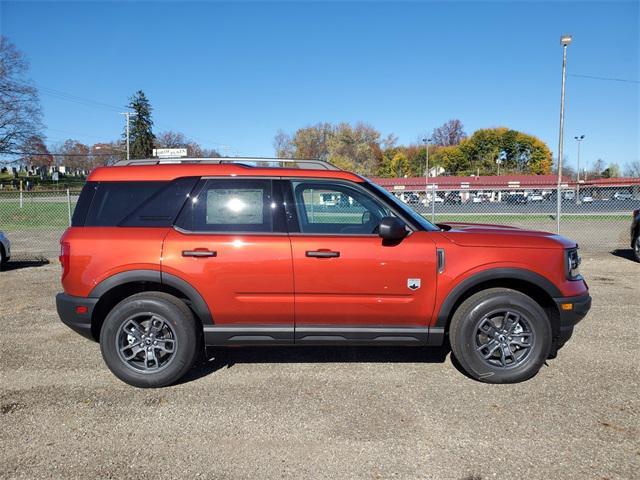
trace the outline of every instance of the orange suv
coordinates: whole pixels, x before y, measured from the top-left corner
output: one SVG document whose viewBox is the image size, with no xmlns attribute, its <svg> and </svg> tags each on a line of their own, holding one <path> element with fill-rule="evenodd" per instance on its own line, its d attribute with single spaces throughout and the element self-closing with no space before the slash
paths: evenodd
<svg viewBox="0 0 640 480">
<path fill-rule="evenodd" d="M 570 338 L 575 323 L 585 316 L 591 304 L 588 288 L 578 270 L 580 260 L 575 242 L 553 234 L 491 225 L 431 224 L 391 194 L 361 176 L 338 169 L 326 162 L 276 159 L 193 159 L 177 161 L 135 160 L 93 170 L 80 196 L 71 225 L 61 239 L 62 284 L 65 292 L 57 295 L 57 310 L 63 322 L 86 337 L 99 341 L 106 364 L 119 379 L 141 388 L 169 385 L 185 375 L 205 346 L 304 345 L 382 345 L 439 346 L 448 341 L 456 358 L 469 375 L 484 382 L 503 383 L 527 380 Z"/>
</svg>

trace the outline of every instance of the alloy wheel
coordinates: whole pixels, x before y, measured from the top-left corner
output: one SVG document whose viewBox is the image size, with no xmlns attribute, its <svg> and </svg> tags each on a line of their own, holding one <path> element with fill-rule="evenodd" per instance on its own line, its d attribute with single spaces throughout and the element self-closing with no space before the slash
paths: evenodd
<svg viewBox="0 0 640 480">
<path fill-rule="evenodd" d="M 512 368 L 520 365 L 526 360 L 534 345 L 535 336 L 528 320 L 520 313 L 510 310 L 497 310 L 485 316 L 478 324 L 475 335 L 475 348 L 483 361 L 493 367 L 504 368 Z"/>
<path fill-rule="evenodd" d="M 127 318 L 121 325 L 116 336 L 116 349 L 121 360 L 130 368 L 136 371 L 144 373 L 157 372 L 167 367 L 173 359 L 177 346 L 177 339 L 173 327 L 161 316 L 151 313 L 140 313 Z"/>
</svg>

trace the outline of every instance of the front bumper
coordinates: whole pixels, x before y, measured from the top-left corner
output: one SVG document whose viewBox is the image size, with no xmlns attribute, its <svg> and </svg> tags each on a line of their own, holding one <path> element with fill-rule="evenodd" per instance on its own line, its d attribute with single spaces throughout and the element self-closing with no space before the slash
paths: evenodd
<svg viewBox="0 0 640 480">
<path fill-rule="evenodd" d="M 91 323 L 92 314 L 98 299 L 96 298 L 79 297 L 68 295 L 64 293 L 60 293 L 56 295 L 56 306 L 58 314 L 62 322 L 76 332 L 83 336 L 92 340 L 96 340 L 92 334 Z M 77 307 L 86 307 L 86 313 L 78 313 Z"/>
<path fill-rule="evenodd" d="M 556 341 L 558 348 L 568 341 L 572 335 L 574 326 L 586 316 L 591 307 L 592 300 L 589 294 L 571 297 L 559 298 L 554 298 L 560 314 L 560 322 L 558 334 Z"/>
</svg>

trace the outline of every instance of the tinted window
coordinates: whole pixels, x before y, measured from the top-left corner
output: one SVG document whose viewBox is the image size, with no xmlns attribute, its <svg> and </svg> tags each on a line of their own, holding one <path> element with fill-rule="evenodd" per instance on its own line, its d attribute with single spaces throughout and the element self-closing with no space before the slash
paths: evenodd
<svg viewBox="0 0 640 480">
<path fill-rule="evenodd" d="M 84 186 L 77 201 L 72 220 L 72 226 L 82 226 L 85 224 L 85 220 L 93 199 L 94 195 L 99 184 L 96 182 L 87 182 Z"/>
<path fill-rule="evenodd" d="M 274 227 L 274 219 L 282 208 L 274 197 L 271 180 L 256 180 L 252 179 L 240 180 L 210 179 L 202 182 L 198 193 L 189 199 L 178 220 L 177 225 L 185 230 L 203 232 L 261 232 L 268 233 L 281 230 Z"/>
<path fill-rule="evenodd" d="M 116 226 L 162 188 L 167 185 L 167 182 L 100 182 L 95 192 L 93 200 L 85 221 L 85 226 Z"/>
<path fill-rule="evenodd" d="M 391 216 L 392 212 L 367 193 L 342 183 L 318 181 L 307 181 L 301 182 L 292 182 L 297 215 L 301 233 L 360 235 L 376 234 L 381 218 Z"/>
<path fill-rule="evenodd" d="M 199 179 L 192 177 L 190 178 L 183 178 L 175 180 L 154 194 L 149 198 L 138 208 L 121 221 L 120 226 L 141 226 L 156 227 L 171 226 L 190 193 Z"/>
</svg>

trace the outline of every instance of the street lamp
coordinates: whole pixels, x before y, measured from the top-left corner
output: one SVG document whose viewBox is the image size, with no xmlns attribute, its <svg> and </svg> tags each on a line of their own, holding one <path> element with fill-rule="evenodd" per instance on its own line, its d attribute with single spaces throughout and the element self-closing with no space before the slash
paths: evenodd
<svg viewBox="0 0 640 480">
<path fill-rule="evenodd" d="M 557 201 L 557 210 L 556 214 L 557 224 L 557 233 L 560 234 L 561 198 L 562 168 L 563 146 L 564 124 L 565 91 L 566 77 L 567 47 L 572 41 L 572 36 L 565 34 L 561 36 L 560 42 L 563 48 L 562 78 L 561 91 L 560 117 L 559 136 L 558 159 Z"/>
<path fill-rule="evenodd" d="M 423 138 L 423 142 L 425 143 L 426 149 L 426 158 L 425 179 L 425 201 L 427 200 L 428 194 L 428 188 L 429 166 L 429 142 L 433 139 L 429 138 Z M 432 197 L 432 201 L 433 203 L 433 199 Z"/>
<path fill-rule="evenodd" d="M 580 169 L 580 148 L 581 142 L 585 137 L 584 133 L 583 135 L 573 137 L 577 142 L 578 147 L 577 156 L 577 175 L 576 198 L 576 204 L 580 204 L 579 194 L 580 180 L 580 175 L 579 177 Z"/>
</svg>

